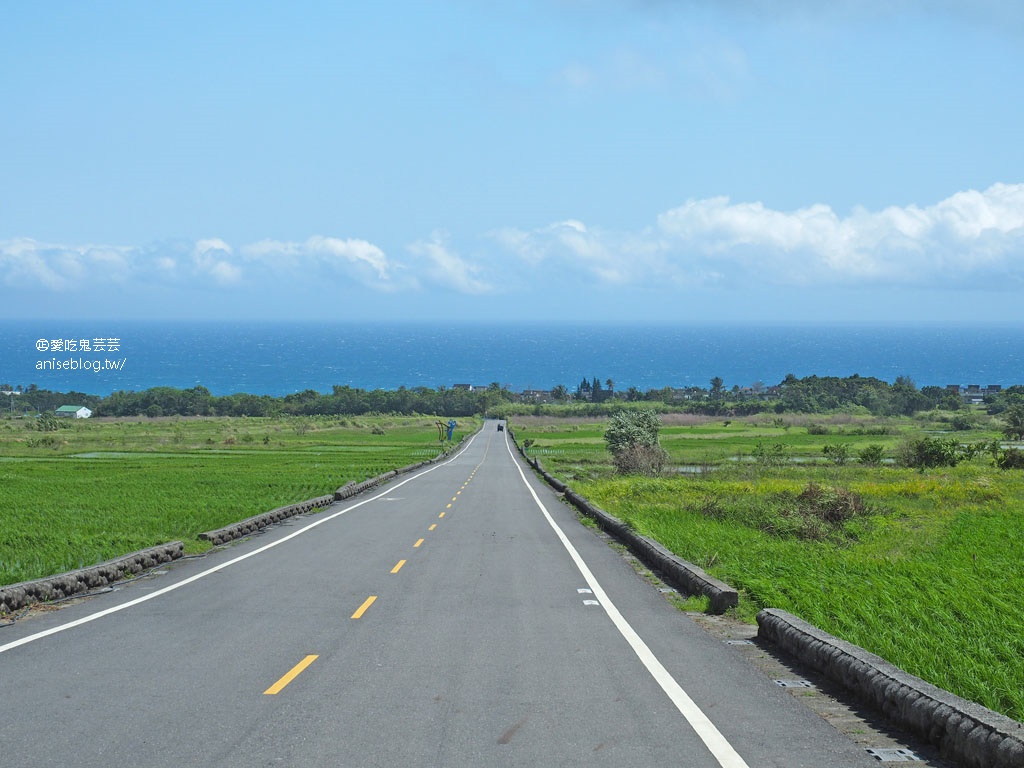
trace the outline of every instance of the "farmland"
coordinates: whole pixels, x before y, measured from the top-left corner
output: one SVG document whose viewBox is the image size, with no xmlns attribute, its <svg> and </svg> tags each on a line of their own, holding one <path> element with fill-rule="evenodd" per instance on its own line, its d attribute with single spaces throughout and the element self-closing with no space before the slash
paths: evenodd
<svg viewBox="0 0 1024 768">
<path fill-rule="evenodd" d="M 94 564 L 142 548 L 181 539 L 188 553 L 198 553 L 210 546 L 196 538 L 198 534 L 286 504 L 331 493 L 339 486 L 437 456 L 442 449 L 433 417 L 364 417 L 198 418 L 99 420 L 74 420 L 52 431 L 39 431 L 29 419 L 0 420 L 0 585 L 23 581 Z M 454 440 L 477 428 L 476 419 L 460 419 Z"/>
<path fill-rule="evenodd" d="M 775 607 L 790 611 L 831 633 L 863 647 L 934 684 L 1022 721 L 1024 714 L 1024 472 L 999 470 L 985 452 L 954 466 L 922 470 L 902 468 L 891 462 L 903 442 L 915 436 L 949 433 L 949 424 L 934 417 L 880 419 L 842 415 L 808 417 L 760 415 L 731 420 L 665 416 L 660 440 L 670 459 L 660 477 L 615 475 L 603 443 L 603 422 L 522 417 L 513 424 L 517 439 L 552 472 L 599 506 L 741 591 L 737 616 L 749 622 L 761 607 Z M 974 429 L 952 434 L 964 444 L 998 439 L 998 425 L 979 416 Z M 856 457 L 870 445 L 882 445 L 882 464 L 864 465 Z M 826 445 L 848 445 L 844 460 L 830 459 Z"/>
</svg>

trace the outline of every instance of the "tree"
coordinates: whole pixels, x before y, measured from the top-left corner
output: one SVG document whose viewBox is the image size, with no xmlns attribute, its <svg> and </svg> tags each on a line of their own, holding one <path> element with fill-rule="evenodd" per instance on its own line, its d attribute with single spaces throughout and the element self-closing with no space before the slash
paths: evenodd
<svg viewBox="0 0 1024 768">
<path fill-rule="evenodd" d="M 724 383 L 721 377 L 715 377 L 711 379 L 710 384 L 711 385 L 710 394 L 711 399 L 718 400 L 722 398 L 724 390 Z"/>
<path fill-rule="evenodd" d="M 560 384 L 554 387 L 551 391 L 551 395 L 554 400 L 559 402 L 567 400 L 569 396 L 567 388 L 564 385 Z"/>
<path fill-rule="evenodd" d="M 668 456 L 659 444 L 660 418 L 653 410 L 624 410 L 612 415 L 604 435 L 605 442 L 613 457 L 613 462 L 620 473 L 659 474 Z"/>
<path fill-rule="evenodd" d="M 1010 440 L 1024 440 L 1024 405 L 1016 404 L 1011 406 L 1001 415 L 1004 422 L 1003 433 L 1006 438 Z"/>
<path fill-rule="evenodd" d="M 927 396 L 921 394 L 913 381 L 909 376 L 902 375 L 897 377 L 891 389 L 891 404 L 892 412 L 901 415 L 912 415 L 918 411 L 927 409 L 933 405 Z"/>
<path fill-rule="evenodd" d="M 822 451 L 824 456 L 837 466 L 841 466 L 845 465 L 849 457 L 850 451 L 850 446 L 845 443 L 824 444 Z"/>
</svg>

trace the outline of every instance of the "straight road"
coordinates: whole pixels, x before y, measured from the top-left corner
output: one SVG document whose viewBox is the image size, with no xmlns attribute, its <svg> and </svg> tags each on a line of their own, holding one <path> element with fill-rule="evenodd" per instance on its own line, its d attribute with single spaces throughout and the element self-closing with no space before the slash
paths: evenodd
<svg viewBox="0 0 1024 768">
<path fill-rule="evenodd" d="M 689 766 L 693 768 L 865 768 L 877 762 L 678 611 L 519 462 L 503 433 L 490 421 L 455 458 L 304 518 L 106 594 L 0 629 L 0 765 L 10 768 L 45 766 L 399 766 Z"/>
</svg>

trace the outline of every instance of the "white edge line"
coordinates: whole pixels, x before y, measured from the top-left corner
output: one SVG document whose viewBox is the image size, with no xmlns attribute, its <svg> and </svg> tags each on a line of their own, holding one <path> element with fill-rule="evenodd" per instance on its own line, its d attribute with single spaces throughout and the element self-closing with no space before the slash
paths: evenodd
<svg viewBox="0 0 1024 768">
<path fill-rule="evenodd" d="M 91 622 L 164 595 L 275 547 L 361 506 L 381 498 L 401 486 L 452 462 L 464 452 L 478 436 L 478 432 L 452 457 L 389 487 L 375 496 L 361 500 L 339 511 L 313 521 L 308 525 L 284 537 L 254 550 L 156 591 L 122 604 L 105 609 L 73 621 L 30 635 L 0 646 L 0 654 L 35 641 Z"/>
<path fill-rule="evenodd" d="M 613 623 L 650 673 L 714 756 L 722 768 L 750 768 L 711 721 L 682 688 L 617 609 L 583 559 L 553 518 L 527 479 L 520 463 L 516 460 L 506 436 L 506 447 L 523 481 L 537 505 L 578 568 L 597 599 Z"/>
</svg>

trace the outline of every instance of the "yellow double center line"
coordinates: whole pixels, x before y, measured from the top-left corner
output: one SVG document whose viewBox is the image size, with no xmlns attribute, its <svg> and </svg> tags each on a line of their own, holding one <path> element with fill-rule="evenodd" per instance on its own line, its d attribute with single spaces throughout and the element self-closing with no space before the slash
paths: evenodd
<svg viewBox="0 0 1024 768">
<path fill-rule="evenodd" d="M 263 695 L 276 695 L 287 686 L 317 659 L 318 655 L 311 654 L 307 656 L 290 670 L 273 685 L 265 691 Z M 360 619 L 376 600 L 377 595 L 370 595 L 352 615 L 351 619 Z M 392 575 L 398 573 L 407 561 L 403 558 L 391 570 Z M 419 548 L 425 540 L 421 538 L 414 543 L 414 548 Z M 432 531 L 436 529 L 437 523 L 430 525 L 428 530 Z M 460 489 L 452 499 L 453 503 L 461 493 Z M 462 486 L 463 491 L 472 478 L 472 473 L 468 481 Z M 445 513 L 441 512 L 438 518 L 443 518 Z M 448 503 L 447 508 L 451 508 L 452 504 Z"/>
</svg>

